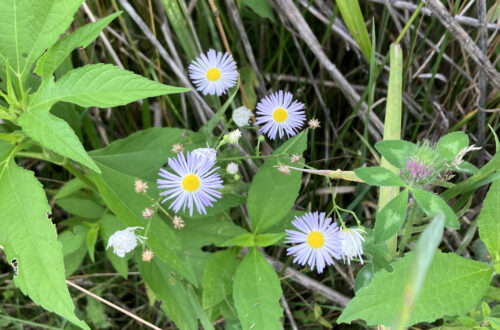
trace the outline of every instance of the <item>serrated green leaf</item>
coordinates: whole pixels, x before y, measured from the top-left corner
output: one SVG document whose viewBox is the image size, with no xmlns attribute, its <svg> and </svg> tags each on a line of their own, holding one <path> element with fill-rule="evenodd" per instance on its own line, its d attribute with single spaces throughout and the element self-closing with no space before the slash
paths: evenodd
<svg viewBox="0 0 500 330">
<path fill-rule="evenodd" d="M 150 97 L 169 94 L 185 92 L 189 91 L 189 89 L 170 86 L 161 84 L 120 68 L 116 66 L 107 64 L 91 64 L 70 71 L 54 83 L 53 79 L 47 80 L 34 95 L 31 99 L 29 105 L 29 109 L 48 109 L 57 102 L 63 101 L 73 103 L 85 107 L 95 106 L 98 107 L 113 107 L 127 104 L 131 102 Z"/>
<path fill-rule="evenodd" d="M 254 239 L 254 235 L 250 233 L 244 233 L 236 237 L 230 239 L 226 241 L 221 245 L 226 246 L 228 246 L 233 245 L 245 247 L 251 247 L 255 245 Z"/>
<path fill-rule="evenodd" d="M 283 311 L 279 303 L 282 292 L 279 279 L 273 268 L 269 264 L 255 246 L 249 252 L 238 267 L 234 278 L 233 291 L 233 296 L 239 320 L 243 329 L 264 329 L 269 330 L 278 329 L 282 329 L 282 325 L 280 321 Z"/>
<path fill-rule="evenodd" d="M 0 222 L 2 230 L 0 232 L 0 243 L 4 248 L 7 260 L 17 259 L 18 269 L 18 275 L 14 277 L 14 283 L 35 302 L 47 310 L 54 312 L 64 317 L 73 323 L 85 329 L 89 329 L 85 322 L 78 319 L 74 313 L 74 306 L 65 282 L 65 274 L 61 244 L 57 239 L 55 227 L 47 216 L 51 210 L 42 186 L 36 179 L 33 173 L 17 166 L 12 158 L 2 158 L 0 164 Z"/>
<path fill-rule="evenodd" d="M 441 157 L 449 163 L 457 156 L 460 151 L 468 146 L 469 142 L 469 138 L 465 133 L 461 132 L 454 132 L 446 135 L 440 138 L 437 144 L 436 148 Z"/>
<path fill-rule="evenodd" d="M 433 216 L 440 212 L 444 213 L 446 219 L 445 224 L 448 227 L 458 229 L 460 226 L 457 217 L 453 211 L 443 199 L 437 195 L 425 190 L 414 188 L 412 188 L 411 191 L 416 200 L 420 206 L 428 216 Z"/>
<path fill-rule="evenodd" d="M 375 147 L 386 160 L 392 165 L 398 168 L 403 168 L 406 166 L 406 162 L 414 153 L 416 147 L 413 143 L 401 140 L 386 140 L 375 143 Z"/>
<path fill-rule="evenodd" d="M 69 158 L 86 166 L 99 173 L 100 170 L 88 155 L 74 132 L 66 122 L 58 117 L 54 116 L 44 109 L 35 109 L 24 113 L 18 118 L 19 125 L 23 128 L 23 132 L 43 146 L 65 157 Z"/>
<path fill-rule="evenodd" d="M 272 233 L 262 234 L 255 236 L 254 241 L 256 246 L 266 247 L 274 244 L 280 241 L 285 237 L 286 233 L 282 232 L 283 233 Z"/>
<path fill-rule="evenodd" d="M 488 250 L 493 258 L 494 262 L 500 261 L 500 181 L 495 181 L 490 187 L 487 195 L 483 203 L 483 207 L 478 218 L 478 222 L 477 222 L 480 238 L 485 243 Z"/>
<path fill-rule="evenodd" d="M 432 322 L 445 315 L 463 315 L 473 309 L 486 291 L 491 280 L 492 272 L 488 266 L 482 263 L 467 259 L 451 253 L 446 254 L 437 251 L 428 272 L 418 298 L 415 303 L 414 311 L 406 325 L 422 322 Z M 405 285 L 411 270 L 412 253 L 408 253 L 402 258 L 392 263 L 393 271 L 390 273 L 384 270 L 376 273 L 370 285 L 360 290 L 338 319 L 338 323 L 348 323 L 357 319 L 364 319 L 368 325 L 384 325 L 389 326 L 399 313 L 399 308 L 404 302 L 403 294 Z"/>
<path fill-rule="evenodd" d="M 166 313 L 175 323 L 178 329 L 188 329 L 198 330 L 198 324 L 195 312 L 192 307 L 188 297 L 188 293 L 182 282 L 180 277 L 174 273 L 172 269 L 158 258 L 154 257 L 150 262 L 138 262 L 139 270 L 145 282 L 152 290 L 158 299 L 162 300 L 162 308 Z"/>
<path fill-rule="evenodd" d="M 64 60 L 64 59 L 70 55 L 73 50 L 79 47 L 86 47 L 97 38 L 99 34 L 111 21 L 123 12 L 118 12 L 97 21 L 86 25 L 76 30 L 69 35 L 65 36 L 54 44 L 38 61 L 36 66 L 34 72 L 44 79 L 51 76 L 58 67 Z"/>
<path fill-rule="evenodd" d="M 20 0 L 16 1 L 8 0 L 1 0 L 0 3 L 0 41 L 0 58 L 7 60 L 12 69 L 20 75 L 24 77 L 29 73 L 33 64 L 44 51 L 55 43 L 61 34 L 65 32 L 73 20 L 73 15 L 84 0 L 52 0 L 38 1 Z"/>
<path fill-rule="evenodd" d="M 204 271 L 203 282 L 203 308 L 207 308 L 215 305 L 222 301 L 226 296 L 232 293 L 233 276 L 239 263 L 238 257 L 239 249 L 233 248 L 213 253 L 207 263 Z"/>
<path fill-rule="evenodd" d="M 279 163 L 296 167 L 303 168 L 303 160 L 295 164 L 291 164 L 289 154 L 297 154 L 301 155 L 307 147 L 307 136 L 306 132 L 302 132 L 285 143 L 273 153 L 277 155 L 284 153 L 288 154 L 278 160 L 274 158 L 269 159 L 259 169 L 253 180 L 248 192 L 247 206 L 250 220 L 254 233 L 260 233 L 271 227 L 283 219 L 290 210 L 295 202 L 302 183 L 301 178 L 301 172 L 297 171 L 292 171 L 290 175 L 284 175 L 278 172 L 276 167 Z"/>
<path fill-rule="evenodd" d="M 375 241 L 376 243 L 384 241 L 396 234 L 403 224 L 405 220 L 406 216 L 408 197 L 408 190 L 406 189 L 400 193 L 385 206 L 376 217 L 375 229 Z"/>
<path fill-rule="evenodd" d="M 355 169 L 355 174 L 362 180 L 366 183 L 375 186 L 399 186 L 403 187 L 406 186 L 405 182 L 396 174 L 390 170 L 386 168 L 380 167 L 365 167 L 361 168 Z"/>
</svg>

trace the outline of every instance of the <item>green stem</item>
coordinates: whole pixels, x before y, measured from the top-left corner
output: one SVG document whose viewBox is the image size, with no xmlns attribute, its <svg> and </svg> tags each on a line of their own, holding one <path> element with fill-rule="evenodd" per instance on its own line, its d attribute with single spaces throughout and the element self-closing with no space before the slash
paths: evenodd
<svg viewBox="0 0 500 330">
<path fill-rule="evenodd" d="M 410 213 L 409 218 L 406 225 L 404 234 L 399 246 L 398 253 L 400 257 L 403 254 L 405 246 L 411 236 L 411 230 L 413 226 L 413 224 L 417 214 L 417 209 L 418 207 L 416 203 L 414 202 L 412 209 Z"/>
<path fill-rule="evenodd" d="M 399 44 L 401 40 L 404 36 L 409 28 L 417 17 L 424 4 L 424 1 L 421 1 L 418 6 L 414 13 L 412 15 L 407 23 L 394 43 Z"/>
</svg>

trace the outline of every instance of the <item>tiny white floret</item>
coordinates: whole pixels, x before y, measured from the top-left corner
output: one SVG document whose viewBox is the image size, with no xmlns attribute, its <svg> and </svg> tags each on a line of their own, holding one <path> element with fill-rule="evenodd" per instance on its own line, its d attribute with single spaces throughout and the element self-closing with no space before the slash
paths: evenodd
<svg viewBox="0 0 500 330">
<path fill-rule="evenodd" d="M 238 173 L 238 165 L 236 163 L 232 162 L 230 162 L 227 166 L 226 171 L 228 174 L 233 175 L 234 175 Z"/>
</svg>

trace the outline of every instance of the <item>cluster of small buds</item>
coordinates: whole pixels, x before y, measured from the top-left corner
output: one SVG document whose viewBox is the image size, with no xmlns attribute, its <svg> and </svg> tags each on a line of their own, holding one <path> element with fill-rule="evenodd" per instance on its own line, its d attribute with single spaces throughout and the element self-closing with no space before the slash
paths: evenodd
<svg viewBox="0 0 500 330">
<path fill-rule="evenodd" d="M 171 151 L 175 153 L 176 154 L 182 153 L 184 150 L 184 146 L 181 144 L 174 144 L 172 147 Z"/>
<path fill-rule="evenodd" d="M 407 160 L 407 164 L 405 172 L 404 170 L 404 175 L 408 182 L 413 182 L 417 184 L 422 184 L 431 177 L 433 173 L 433 169 L 431 165 L 424 164 L 424 162 L 413 159 Z"/>
<path fill-rule="evenodd" d="M 146 262 L 150 262 L 153 257 L 154 257 L 154 253 L 150 250 L 148 249 L 144 249 L 142 253 L 142 261 Z"/>
<path fill-rule="evenodd" d="M 146 193 L 148 188 L 148 184 L 139 179 L 136 179 L 134 184 L 134 188 L 136 193 Z"/>
<path fill-rule="evenodd" d="M 310 129 L 314 129 L 313 130 L 321 127 L 319 120 L 315 118 L 308 120 L 308 125 Z"/>
<path fill-rule="evenodd" d="M 153 217 L 154 213 L 154 209 L 152 208 L 145 208 L 142 212 L 142 216 L 146 219 L 151 219 Z"/>
<path fill-rule="evenodd" d="M 184 219 L 183 221 L 182 217 L 175 215 L 172 220 L 173 225 L 175 229 L 181 229 L 183 228 L 185 224 L 184 223 Z"/>
<path fill-rule="evenodd" d="M 298 163 L 300 161 L 301 157 L 301 156 L 297 154 L 293 154 L 290 159 L 290 162 L 293 163 Z"/>
<path fill-rule="evenodd" d="M 285 164 L 280 164 L 277 169 L 278 171 L 279 172 L 285 175 L 289 175 L 291 172 L 289 166 L 283 165 Z"/>
</svg>

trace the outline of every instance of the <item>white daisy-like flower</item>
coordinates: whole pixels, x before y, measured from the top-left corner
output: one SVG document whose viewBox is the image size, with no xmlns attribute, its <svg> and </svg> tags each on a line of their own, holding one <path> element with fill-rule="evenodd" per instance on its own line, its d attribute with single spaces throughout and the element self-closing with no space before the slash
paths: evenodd
<svg viewBox="0 0 500 330">
<path fill-rule="evenodd" d="M 159 196 L 168 196 L 161 202 L 163 203 L 171 199 L 175 199 L 169 207 L 177 213 L 182 208 L 184 211 L 187 205 L 191 217 L 195 206 L 199 214 L 206 214 L 206 207 L 212 207 L 214 202 L 221 197 L 221 193 L 218 189 L 223 188 L 223 181 L 217 171 L 218 167 L 214 167 L 215 162 L 206 157 L 193 153 L 188 152 L 186 157 L 182 153 L 177 155 L 177 158 L 168 158 L 168 166 L 174 172 L 172 173 L 160 168 L 159 176 L 164 179 L 157 179 L 158 189 L 165 189 Z"/>
<path fill-rule="evenodd" d="M 237 126 L 239 127 L 243 127 L 248 126 L 250 121 L 251 115 L 251 110 L 250 110 L 244 106 L 243 106 L 234 110 L 232 115 L 232 119 Z"/>
<path fill-rule="evenodd" d="M 110 236 L 106 249 L 112 246 L 113 247 L 113 251 L 116 255 L 120 257 L 124 257 L 127 253 L 135 249 L 137 245 L 137 241 L 143 244 L 143 240 L 147 239 L 147 237 L 141 236 L 136 236 L 134 231 L 137 229 L 143 229 L 143 227 L 128 227 L 128 228 L 116 232 Z"/>
<path fill-rule="evenodd" d="M 281 139 L 285 134 L 289 137 L 296 135 L 298 131 L 303 125 L 306 119 L 304 108 L 304 104 L 293 100 L 293 95 L 289 92 L 284 92 L 281 90 L 261 99 L 257 106 L 256 105 L 257 111 L 256 124 L 263 125 L 260 131 L 271 139 L 275 139 L 278 134 Z"/>
<path fill-rule="evenodd" d="M 226 170 L 226 172 L 231 175 L 233 175 L 238 173 L 238 165 L 236 163 L 232 162 L 231 162 L 227 165 Z"/>
<path fill-rule="evenodd" d="M 195 155 L 201 156 L 202 158 L 206 158 L 210 161 L 214 163 L 216 162 L 216 158 L 217 152 L 214 148 L 197 148 L 192 151 L 192 154 Z"/>
<path fill-rule="evenodd" d="M 326 218 L 325 213 L 313 212 L 315 213 L 307 213 L 300 217 L 297 215 L 291 224 L 300 231 L 292 230 L 286 230 L 287 234 L 285 243 L 294 243 L 298 244 L 287 249 L 287 255 L 294 255 L 294 261 L 302 265 L 308 264 L 312 270 L 315 266 L 318 273 L 322 273 L 325 266 L 334 264 L 334 259 L 340 259 L 342 252 L 342 243 L 337 223 L 332 223 L 332 218 Z"/>
<path fill-rule="evenodd" d="M 212 95 L 216 94 L 219 96 L 226 93 L 228 89 L 236 85 L 238 76 L 236 64 L 231 55 L 227 53 L 224 53 L 210 49 L 206 55 L 202 54 L 189 65 L 189 76 L 196 86 L 197 90 L 201 92 L 205 95 L 209 94 Z"/>
<path fill-rule="evenodd" d="M 241 136 L 242 135 L 240 130 L 238 129 L 237 129 L 230 132 L 225 135 L 224 136 L 223 140 L 226 141 L 231 144 L 237 144 Z"/>
<path fill-rule="evenodd" d="M 363 264 L 362 253 L 363 255 L 363 250 L 362 243 L 364 240 L 363 234 L 367 232 L 361 228 L 345 228 L 340 231 L 340 236 L 342 239 L 342 259 L 350 265 L 351 259 L 355 257 L 359 258 L 361 264 Z"/>
</svg>

